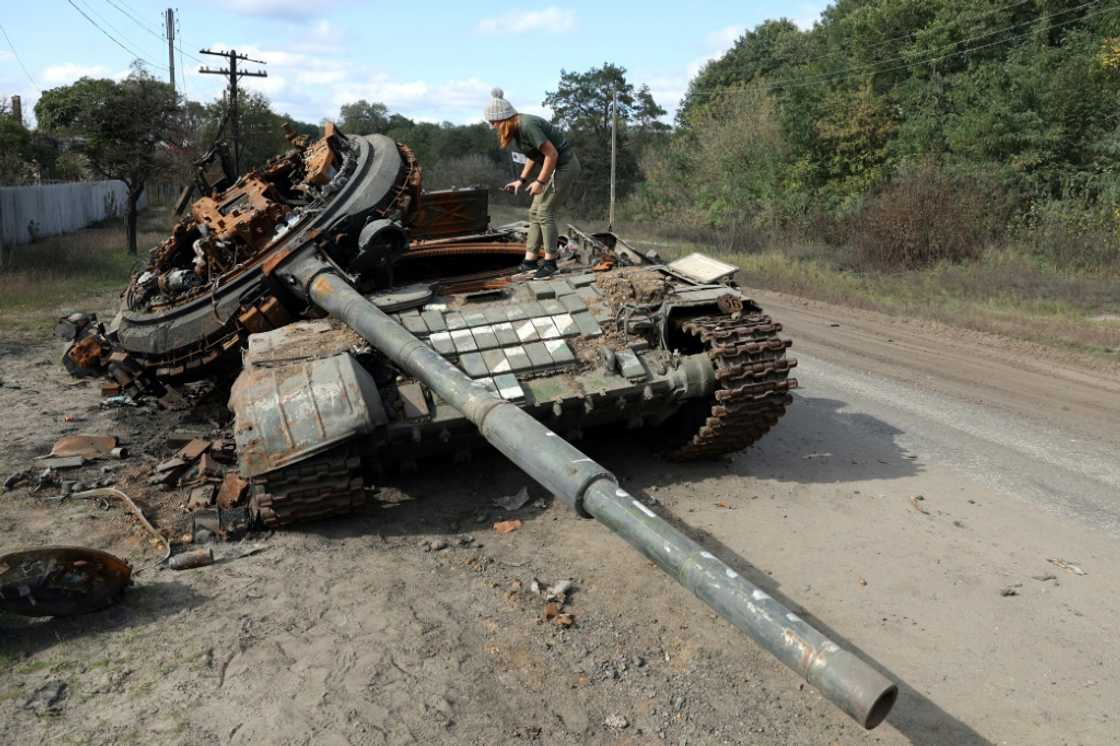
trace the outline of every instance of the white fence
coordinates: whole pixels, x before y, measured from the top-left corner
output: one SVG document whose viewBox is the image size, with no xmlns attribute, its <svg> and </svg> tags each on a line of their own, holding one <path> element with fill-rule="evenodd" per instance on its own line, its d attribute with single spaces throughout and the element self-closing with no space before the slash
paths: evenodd
<svg viewBox="0 0 1120 746">
<path fill-rule="evenodd" d="M 121 181 L 98 181 L 37 185 L 0 187 L 0 244 L 6 247 L 29 243 L 39 238 L 75 231 L 102 220 L 124 214 L 127 201 L 127 189 Z"/>
</svg>

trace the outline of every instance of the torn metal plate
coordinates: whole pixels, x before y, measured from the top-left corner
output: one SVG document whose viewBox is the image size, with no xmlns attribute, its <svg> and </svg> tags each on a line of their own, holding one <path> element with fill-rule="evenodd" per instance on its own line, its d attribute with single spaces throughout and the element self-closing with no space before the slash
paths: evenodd
<svg viewBox="0 0 1120 746">
<path fill-rule="evenodd" d="M 677 273 L 702 284 L 714 284 L 730 278 L 738 271 L 738 267 L 717 260 L 697 252 L 671 262 L 667 267 Z"/>
<path fill-rule="evenodd" d="M 97 611 L 115 602 L 131 580 L 131 566 L 125 561 L 111 554 L 81 547 L 53 546 L 11 553 L 0 557 L 0 610 L 31 617 L 68 616 Z"/>
</svg>

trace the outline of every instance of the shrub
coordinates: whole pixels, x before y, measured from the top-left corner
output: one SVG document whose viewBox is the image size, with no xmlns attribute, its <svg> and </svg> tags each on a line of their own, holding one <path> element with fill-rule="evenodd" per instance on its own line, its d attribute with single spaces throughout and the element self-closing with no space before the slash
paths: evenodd
<svg viewBox="0 0 1120 746">
<path fill-rule="evenodd" d="M 1004 201 L 998 191 L 978 180 L 949 174 L 935 164 L 926 162 L 913 169 L 901 172 L 876 194 L 869 198 L 849 222 L 849 235 L 858 263 L 867 268 L 892 270 L 920 268 L 945 261 L 957 262 L 977 257 L 1005 220 L 1000 214 Z"/>
<path fill-rule="evenodd" d="M 1120 267 L 1120 207 L 1104 202 L 1094 204 L 1077 198 L 1033 203 L 1015 224 L 1014 236 L 1017 242 L 1034 256 L 1058 269 L 1085 271 L 1108 270 L 1114 272 Z"/>
</svg>

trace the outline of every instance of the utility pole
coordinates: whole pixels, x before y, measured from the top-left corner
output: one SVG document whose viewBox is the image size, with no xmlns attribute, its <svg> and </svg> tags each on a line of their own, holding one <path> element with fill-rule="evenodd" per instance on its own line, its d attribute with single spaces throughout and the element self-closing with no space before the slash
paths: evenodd
<svg viewBox="0 0 1120 746">
<path fill-rule="evenodd" d="M 171 88 L 174 92 L 176 88 L 174 40 L 175 40 L 175 26 L 174 13 L 173 9 L 168 8 L 165 13 L 165 34 L 168 42 L 169 50 L 169 68 Z"/>
<path fill-rule="evenodd" d="M 617 139 L 618 117 L 618 95 L 616 91 L 613 96 L 612 101 L 611 149 L 610 192 L 608 227 L 608 232 L 612 232 L 615 215 L 616 181 L 616 163 Z"/>
<path fill-rule="evenodd" d="M 239 71 L 237 67 L 237 61 L 245 61 L 261 64 L 268 64 L 264 61 L 252 59 L 233 50 L 222 52 L 217 52 L 202 48 L 199 53 L 215 56 L 224 57 L 228 62 L 228 67 L 224 69 L 212 69 L 208 67 L 203 67 L 198 71 L 203 74 L 216 74 L 228 76 L 229 82 L 229 116 L 233 140 L 233 154 L 235 173 L 240 176 L 240 132 L 238 90 L 238 80 L 242 77 L 267 77 L 267 71 Z"/>
</svg>

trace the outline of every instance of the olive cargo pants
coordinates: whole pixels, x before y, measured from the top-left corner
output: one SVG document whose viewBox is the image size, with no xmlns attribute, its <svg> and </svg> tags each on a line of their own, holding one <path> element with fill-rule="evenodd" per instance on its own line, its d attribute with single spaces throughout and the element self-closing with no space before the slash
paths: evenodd
<svg viewBox="0 0 1120 746">
<path fill-rule="evenodd" d="M 573 153 L 569 161 L 555 170 L 551 178 L 540 194 L 534 196 L 528 211 L 528 221 L 530 225 L 526 245 L 527 252 L 535 254 L 543 250 L 554 253 L 557 247 L 558 233 L 555 216 L 555 211 L 559 202 L 567 193 L 580 171 L 580 164 L 577 156 Z"/>
</svg>

